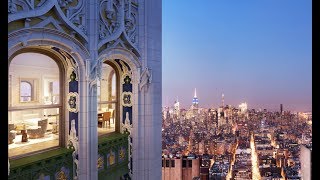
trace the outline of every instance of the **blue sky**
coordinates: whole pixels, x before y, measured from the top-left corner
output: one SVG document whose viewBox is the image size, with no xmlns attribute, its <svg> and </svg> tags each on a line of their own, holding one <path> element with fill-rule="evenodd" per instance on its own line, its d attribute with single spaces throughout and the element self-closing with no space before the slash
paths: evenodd
<svg viewBox="0 0 320 180">
<path fill-rule="evenodd" d="M 312 9 L 311 0 L 202 0 L 198 1 L 190 0 L 162 0 L 162 86 L 163 106 L 172 105 L 177 97 L 182 107 L 187 108 L 191 105 L 195 87 L 196 88 L 200 107 L 218 107 L 221 103 L 221 93 L 225 94 L 225 104 L 237 106 L 242 102 L 247 102 L 250 108 L 266 108 L 270 110 L 279 110 L 281 102 L 285 110 L 298 111 L 309 111 L 312 107 Z"/>
</svg>

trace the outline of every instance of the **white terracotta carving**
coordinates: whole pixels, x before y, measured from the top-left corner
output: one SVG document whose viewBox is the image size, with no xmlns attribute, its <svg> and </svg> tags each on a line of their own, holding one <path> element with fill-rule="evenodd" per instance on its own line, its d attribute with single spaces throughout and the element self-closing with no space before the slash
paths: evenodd
<svg viewBox="0 0 320 180">
<path fill-rule="evenodd" d="M 75 122 L 74 118 L 71 122 L 71 129 L 69 133 L 68 140 L 68 148 L 73 148 L 74 150 L 73 154 L 72 152 L 74 167 L 73 165 L 73 169 L 74 179 L 78 179 L 78 166 L 79 160 L 77 158 L 79 146 L 78 138 L 76 134 Z"/>
</svg>

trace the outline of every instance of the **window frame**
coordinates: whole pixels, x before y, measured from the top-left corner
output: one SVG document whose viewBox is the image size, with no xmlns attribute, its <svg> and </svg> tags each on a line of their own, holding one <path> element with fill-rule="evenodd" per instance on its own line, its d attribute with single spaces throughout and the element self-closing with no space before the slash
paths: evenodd
<svg viewBox="0 0 320 180">
<path fill-rule="evenodd" d="M 182 168 L 187 168 L 187 159 L 183 159 L 182 162 Z"/>
<path fill-rule="evenodd" d="M 34 88 L 33 84 L 30 84 L 32 83 L 26 80 L 20 80 L 20 90 L 19 88 L 20 103 L 23 103 L 30 102 L 34 101 L 34 95 L 33 97 Z M 22 85 L 25 84 L 29 85 L 30 91 L 29 93 L 28 91 L 28 96 L 24 96 L 22 92 L 23 88 L 22 90 Z M 27 100 L 25 101 L 21 99 L 26 97 L 29 97 L 30 99 L 31 100 Z"/>
<path fill-rule="evenodd" d="M 173 159 L 171 159 L 171 167 L 173 167 L 174 169 L 175 165 L 175 160 Z"/>
<path fill-rule="evenodd" d="M 65 119 L 65 113 L 66 107 L 65 103 L 63 103 L 66 97 L 65 96 L 66 89 L 63 88 L 66 82 L 66 70 L 62 62 L 63 58 L 53 50 L 44 48 L 30 47 L 26 47 L 28 48 L 21 49 L 12 54 L 8 59 L 8 72 L 7 76 L 11 81 L 13 79 L 12 74 L 10 74 L 10 66 L 13 59 L 17 56 L 26 53 L 37 53 L 49 57 L 51 61 L 55 62 L 58 68 L 59 72 L 59 95 L 58 100 L 59 98 L 59 104 L 54 104 L 44 105 L 46 104 L 37 105 L 29 104 L 31 105 L 26 105 L 20 102 L 20 84 L 19 87 L 19 104 L 14 106 L 12 104 L 12 100 L 13 96 L 12 91 L 13 88 L 10 80 L 8 84 L 8 114 L 11 112 L 29 110 L 34 110 L 36 109 L 42 111 L 45 109 L 52 109 L 57 108 L 59 113 L 57 118 L 59 119 L 58 133 L 59 133 L 58 145 L 42 149 L 35 151 L 25 153 L 10 157 L 8 158 L 13 160 L 18 159 L 32 155 L 37 154 L 51 150 L 61 148 L 66 148 L 65 138 L 66 134 L 65 128 L 66 124 Z M 19 84 L 22 80 L 29 79 L 34 79 L 36 78 L 19 78 Z M 36 90 L 31 93 L 36 96 L 38 95 Z M 35 101 L 30 101 L 33 102 L 38 101 L 38 98 L 36 97 Z M 9 120 L 8 123 L 9 125 Z"/>
<path fill-rule="evenodd" d="M 188 164 L 187 162 L 188 166 L 188 167 L 192 168 L 192 160 L 188 160 Z"/>
<path fill-rule="evenodd" d="M 111 95 L 112 98 L 112 80 L 113 74 L 115 77 L 115 87 L 116 85 L 115 92 L 116 90 L 115 97 L 116 97 L 115 100 L 107 101 L 100 101 L 101 97 L 101 83 L 103 78 L 100 79 L 100 85 L 99 90 L 97 85 L 97 105 L 98 109 L 100 109 L 100 105 L 104 104 L 105 105 L 114 105 L 115 107 L 114 111 L 113 112 L 115 126 L 115 130 L 113 132 L 101 134 L 102 135 L 98 135 L 98 138 L 107 136 L 111 133 L 116 132 L 116 133 L 120 133 L 120 95 L 121 93 L 120 92 L 121 80 L 120 73 L 116 65 L 110 60 L 106 60 L 102 63 L 106 64 L 111 67 L 112 70 L 109 72 L 107 72 L 107 78 L 110 78 L 107 80 L 111 80 L 111 88 L 108 83 L 107 87 L 110 94 L 108 94 L 108 99 Z M 101 68 L 101 72 L 103 69 L 104 68 Z M 98 96 L 98 91 L 100 91 L 99 94 Z"/>
<path fill-rule="evenodd" d="M 167 159 L 165 161 L 165 167 L 170 167 L 170 161 L 171 160 Z"/>
</svg>

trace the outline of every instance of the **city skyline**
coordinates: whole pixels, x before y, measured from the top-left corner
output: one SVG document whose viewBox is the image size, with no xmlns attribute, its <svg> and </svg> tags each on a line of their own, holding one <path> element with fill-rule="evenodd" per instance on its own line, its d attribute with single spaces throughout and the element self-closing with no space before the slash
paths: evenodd
<svg viewBox="0 0 320 180">
<path fill-rule="evenodd" d="M 180 108 L 184 109 L 188 109 L 192 106 L 194 99 L 194 97 L 197 97 L 197 101 L 199 104 L 199 108 L 217 108 L 223 106 L 230 106 L 238 108 L 240 104 L 245 103 L 248 105 L 248 109 L 255 109 L 257 110 L 262 109 L 260 110 L 266 109 L 269 111 L 281 111 L 281 105 L 283 109 L 283 111 L 302 112 L 311 112 L 311 110 L 304 110 L 300 111 L 296 110 L 292 110 L 289 108 L 284 104 L 268 104 L 255 107 L 252 107 L 247 101 L 235 102 L 238 104 L 225 103 L 225 95 L 223 92 L 220 96 L 220 100 L 219 102 L 217 101 L 214 105 L 214 103 L 210 106 L 205 106 L 201 105 L 201 99 L 200 102 L 198 96 L 192 96 L 191 104 L 189 101 L 187 104 L 185 104 L 181 103 L 178 96 L 172 101 L 168 102 L 168 99 L 164 100 L 163 107 L 169 107 L 173 108 L 175 103 L 178 102 L 179 102 Z M 222 95 L 223 97 L 223 103 L 222 100 Z"/>
<path fill-rule="evenodd" d="M 178 96 L 182 109 L 191 106 L 195 87 L 197 90 L 197 96 L 199 100 L 199 107 L 217 107 L 221 102 L 221 94 L 225 94 L 225 104 L 237 106 L 243 102 L 248 102 L 248 108 L 264 108 L 272 110 L 279 110 L 282 103 L 285 110 L 296 111 L 312 111 L 312 95 L 311 26 L 311 1 L 259 1 L 233 2 L 203 1 L 199 3 L 192 1 L 173 1 L 164 0 L 163 5 L 163 30 L 162 40 L 163 55 L 162 78 L 163 84 L 162 106 L 172 105 Z"/>
</svg>

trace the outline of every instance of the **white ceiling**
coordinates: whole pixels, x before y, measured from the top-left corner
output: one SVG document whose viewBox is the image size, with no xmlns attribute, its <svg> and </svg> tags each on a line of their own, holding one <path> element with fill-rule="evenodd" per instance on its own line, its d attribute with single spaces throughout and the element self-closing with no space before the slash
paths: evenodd
<svg viewBox="0 0 320 180">
<path fill-rule="evenodd" d="M 13 65 L 22 65 L 33 66 L 49 68 L 58 68 L 57 64 L 56 63 L 53 59 L 48 56 L 38 53 L 22 53 L 16 56 L 15 56 L 11 62 L 10 66 Z"/>
</svg>

